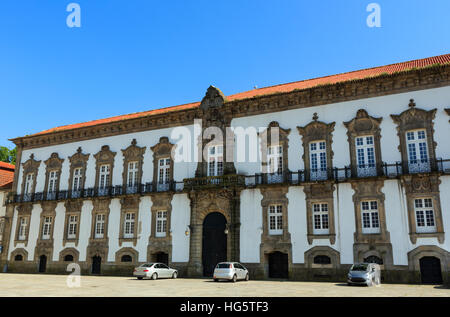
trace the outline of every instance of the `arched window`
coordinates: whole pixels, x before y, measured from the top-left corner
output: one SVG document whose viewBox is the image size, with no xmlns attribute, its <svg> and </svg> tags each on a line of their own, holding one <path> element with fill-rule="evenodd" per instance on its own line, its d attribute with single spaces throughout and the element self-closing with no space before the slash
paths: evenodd
<svg viewBox="0 0 450 317">
<path fill-rule="evenodd" d="M 17 254 L 14 259 L 16 261 L 23 261 L 23 256 L 21 254 Z"/>
<path fill-rule="evenodd" d="M 383 265 L 383 260 L 380 258 L 376 256 L 372 255 L 373 256 L 370 256 L 364 259 L 364 262 L 367 263 L 375 263 L 381 265 Z"/>
<path fill-rule="evenodd" d="M 121 262 L 132 262 L 132 257 L 129 255 L 123 255 L 121 258 Z"/>
<path fill-rule="evenodd" d="M 69 254 L 65 256 L 64 259 L 65 262 L 69 262 L 74 260 L 74 259 L 73 255 Z"/>
<path fill-rule="evenodd" d="M 319 255 L 314 257 L 314 264 L 331 264 L 331 260 L 330 257 L 323 255 Z"/>
</svg>

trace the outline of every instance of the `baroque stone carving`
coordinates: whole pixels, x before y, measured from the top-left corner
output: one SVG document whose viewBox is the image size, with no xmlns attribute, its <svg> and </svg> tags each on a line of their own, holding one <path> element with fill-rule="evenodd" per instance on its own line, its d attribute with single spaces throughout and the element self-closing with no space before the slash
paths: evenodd
<svg viewBox="0 0 450 317">
<path fill-rule="evenodd" d="M 435 151 L 437 144 L 434 140 L 434 125 L 433 121 L 435 117 L 437 109 L 435 109 L 428 111 L 422 109 L 416 108 L 416 104 L 412 98 L 409 104 L 409 109 L 404 111 L 399 115 L 391 115 L 391 117 L 397 125 L 397 130 L 400 142 L 400 144 L 398 148 L 401 153 L 402 159 L 402 166 L 405 171 L 409 171 L 406 140 L 406 132 L 411 130 L 420 129 L 425 129 L 426 132 L 429 158 L 432 168 L 436 168 L 435 157 L 436 159 Z"/>
<path fill-rule="evenodd" d="M 299 132 L 302 137 L 302 142 L 304 150 L 303 158 L 305 166 L 305 177 L 308 181 L 311 177 L 310 147 L 310 142 L 324 140 L 326 143 L 327 173 L 329 179 L 331 176 L 333 165 L 333 159 L 334 153 L 332 150 L 332 135 L 335 126 L 335 122 L 329 123 L 329 124 L 319 121 L 318 122 L 318 117 L 316 112 L 313 117 L 313 121 L 304 127 L 297 127 Z"/>
<path fill-rule="evenodd" d="M 26 179 L 27 175 L 32 173 L 33 175 L 33 184 L 30 192 L 28 193 L 35 193 L 36 183 L 39 168 L 41 161 L 38 161 L 34 159 L 34 154 L 31 154 L 29 159 L 26 162 L 22 163 L 22 170 L 23 168 L 22 176 L 23 174 L 22 181 L 21 192 L 23 195 L 25 191 L 25 187 Z"/>
<path fill-rule="evenodd" d="M 420 174 L 418 175 L 405 175 L 401 177 L 402 186 L 404 186 L 407 200 L 409 231 L 410 238 L 412 243 L 416 245 L 417 238 L 426 237 L 436 237 L 441 244 L 444 243 L 445 235 L 443 227 L 443 223 L 441 207 L 439 186 L 441 182 L 438 175 L 434 174 Z M 414 204 L 417 198 L 431 198 L 434 210 L 434 214 L 436 229 L 436 231 L 431 233 L 421 233 L 417 232 L 416 219 Z"/>
<path fill-rule="evenodd" d="M 112 182 L 112 178 L 114 167 L 114 160 L 116 153 L 111 151 L 108 145 L 104 145 L 98 153 L 94 155 L 94 156 L 96 160 L 96 173 L 95 184 L 95 188 L 98 188 L 99 184 L 100 172 L 100 166 L 105 164 L 109 164 L 110 168 L 109 178 L 108 182 L 111 186 Z"/>
<path fill-rule="evenodd" d="M 169 168 L 170 180 L 173 180 L 173 170 L 174 166 L 173 161 L 173 152 L 175 149 L 175 145 L 169 142 L 169 137 L 161 137 L 158 144 L 154 145 L 151 149 L 153 153 L 153 181 L 156 185 L 158 181 L 158 163 L 160 159 L 166 158 L 170 158 L 170 166 Z"/>
<path fill-rule="evenodd" d="M 291 129 L 285 129 L 281 128 L 278 122 L 274 121 L 269 124 L 267 129 L 259 134 L 260 140 L 262 160 L 262 173 L 268 173 L 267 151 L 268 147 L 277 145 L 282 146 L 283 164 L 283 174 L 286 175 L 289 171 L 288 160 L 289 136 Z M 278 138 L 273 140 L 272 141 L 272 137 Z"/>
<path fill-rule="evenodd" d="M 50 157 L 47 161 L 44 162 L 46 166 L 46 174 L 44 190 L 45 193 L 48 193 L 49 180 L 49 176 L 50 172 L 56 172 L 57 178 L 54 189 L 54 193 L 55 192 L 59 191 L 60 178 L 61 174 L 62 166 L 64 159 L 59 158 L 59 157 L 58 153 L 52 153 Z"/>
<path fill-rule="evenodd" d="M 82 149 L 83 148 L 79 147 L 76 153 L 70 157 L 69 158 L 70 164 L 69 185 L 68 183 L 69 192 L 72 192 L 73 186 L 74 169 L 81 168 L 81 184 L 79 184 L 79 187 L 82 191 L 84 188 L 86 176 L 87 164 L 90 154 L 84 154 L 82 153 Z"/>
<path fill-rule="evenodd" d="M 143 162 L 144 164 L 143 158 L 146 148 L 144 147 L 138 147 L 137 144 L 136 139 L 133 139 L 130 146 L 124 150 L 122 150 L 123 155 L 124 159 L 123 174 L 122 173 L 123 179 L 123 185 L 124 191 L 126 191 L 128 182 L 128 170 L 130 162 L 137 162 L 138 166 L 137 186 L 141 185 L 143 166 Z"/>
<path fill-rule="evenodd" d="M 380 175 L 382 172 L 382 159 L 380 141 L 381 137 L 381 133 L 380 125 L 382 121 L 382 118 L 377 118 L 369 116 L 366 110 L 360 109 L 357 113 L 356 117 L 348 122 L 344 122 L 345 127 L 346 125 L 350 152 L 352 174 L 353 178 L 358 176 L 357 169 L 358 164 L 357 160 L 356 149 L 356 137 L 369 136 L 373 136 L 374 142 L 376 165 L 377 174 Z"/>
</svg>

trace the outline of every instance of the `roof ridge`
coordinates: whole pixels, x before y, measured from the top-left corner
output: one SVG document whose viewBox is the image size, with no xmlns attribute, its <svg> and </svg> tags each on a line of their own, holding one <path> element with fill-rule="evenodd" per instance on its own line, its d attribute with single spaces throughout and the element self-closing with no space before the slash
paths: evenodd
<svg viewBox="0 0 450 317">
<path fill-rule="evenodd" d="M 285 83 L 257 88 L 249 91 L 252 91 L 278 87 L 292 84 L 305 82 L 314 80 L 323 79 L 331 77 L 350 74 L 360 72 L 382 68 L 396 66 L 394 65 L 399 65 L 432 59 L 446 56 L 450 56 L 450 53 L 446 54 L 428 57 L 400 62 L 384 65 L 377 66 L 350 71 L 334 74 L 323 76 L 318 77 L 314 77 L 302 80 Z M 238 93 L 226 97 L 230 97 L 248 92 L 248 91 Z"/>
</svg>

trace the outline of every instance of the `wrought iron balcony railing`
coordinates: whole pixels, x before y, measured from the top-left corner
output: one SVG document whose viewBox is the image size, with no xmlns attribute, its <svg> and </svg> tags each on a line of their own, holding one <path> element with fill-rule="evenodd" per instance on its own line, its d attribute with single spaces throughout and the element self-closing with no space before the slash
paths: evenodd
<svg viewBox="0 0 450 317">
<path fill-rule="evenodd" d="M 177 192 L 188 191 L 197 189 L 222 188 L 237 186 L 244 188 L 250 188 L 261 185 L 285 184 L 292 185 L 300 185 L 306 182 L 320 182 L 326 180 L 338 183 L 358 178 L 384 177 L 389 178 L 396 178 L 402 175 L 433 172 L 450 175 L 450 159 L 445 160 L 441 159 L 437 159 L 426 162 L 417 162 L 422 165 L 414 165 L 416 162 L 399 162 L 391 164 L 384 163 L 374 166 L 362 166 L 327 169 L 319 174 L 318 171 L 304 170 L 300 170 L 296 172 L 288 172 L 268 174 L 242 175 L 228 175 L 185 179 L 183 182 L 171 182 L 163 184 L 150 182 L 136 186 L 123 186 L 121 185 L 103 188 L 89 188 L 80 190 L 51 192 L 45 193 L 40 192 L 32 194 L 25 194 L 21 195 L 11 194 L 8 196 L 7 203 L 51 201 L 70 199 L 78 199 L 98 197 L 115 197 L 124 195 L 139 194 L 145 194 L 161 192 Z"/>
</svg>

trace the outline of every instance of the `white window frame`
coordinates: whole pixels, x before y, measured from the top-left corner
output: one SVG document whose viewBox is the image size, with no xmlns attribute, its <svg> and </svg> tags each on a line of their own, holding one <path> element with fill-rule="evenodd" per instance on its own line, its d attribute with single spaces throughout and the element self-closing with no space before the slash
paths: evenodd
<svg viewBox="0 0 450 317">
<path fill-rule="evenodd" d="M 213 145 L 215 146 L 210 146 L 208 149 L 208 161 L 207 176 L 222 176 L 223 174 L 223 145 Z"/>
<path fill-rule="evenodd" d="M 124 218 L 124 238 L 134 238 L 135 228 L 135 221 L 136 213 L 132 212 L 128 212 L 130 213 L 125 213 Z"/>
<path fill-rule="evenodd" d="M 167 234 L 167 211 L 163 210 L 156 212 L 156 229 L 155 236 L 158 237 L 165 237 Z"/>
<path fill-rule="evenodd" d="M 137 188 L 138 185 L 139 163 L 138 161 L 132 161 L 128 163 L 128 169 L 127 184 L 127 188 L 132 189 Z"/>
<path fill-rule="evenodd" d="M 98 183 L 99 189 L 105 189 L 109 187 L 110 185 L 110 164 L 104 164 L 100 166 L 99 177 L 99 185 Z"/>
<path fill-rule="evenodd" d="M 51 216 L 44 216 L 43 222 L 42 233 L 42 240 L 49 240 L 51 236 L 52 222 L 53 220 Z"/>
<path fill-rule="evenodd" d="M 82 177 L 82 168 L 75 168 L 73 171 L 72 190 L 73 192 L 77 192 L 81 191 Z"/>
<path fill-rule="evenodd" d="M 330 220 L 329 206 L 328 203 L 324 202 L 314 202 L 316 203 L 312 203 L 312 213 L 313 234 L 316 235 L 325 235 L 329 234 Z"/>
<path fill-rule="evenodd" d="M 77 235 L 78 225 L 78 216 L 76 215 L 69 215 L 68 218 L 67 238 L 68 239 L 76 239 Z"/>
<path fill-rule="evenodd" d="M 19 221 L 19 227 L 18 240 L 23 241 L 25 241 L 27 237 L 28 223 L 28 218 L 26 217 L 21 217 Z"/>
<path fill-rule="evenodd" d="M 374 200 L 366 200 L 361 202 L 361 218 L 362 234 L 380 234 L 380 222 L 378 206 L 378 201 Z"/>
<path fill-rule="evenodd" d="M 95 217 L 95 226 L 94 231 L 95 229 L 94 236 L 96 239 L 100 239 L 104 238 L 105 230 L 106 214 L 96 214 Z"/>
<path fill-rule="evenodd" d="M 48 185 L 48 191 L 47 191 L 49 194 L 56 193 L 57 184 L 58 178 L 58 171 L 54 170 L 53 171 L 49 171 L 48 178 L 49 176 Z"/>
<path fill-rule="evenodd" d="M 416 221 L 416 229 L 417 233 L 432 233 L 437 231 L 435 214 L 433 202 L 432 198 L 427 197 L 425 198 L 415 198 L 413 204 L 414 202 L 414 213 Z"/>
<path fill-rule="evenodd" d="M 170 169 L 171 159 L 169 158 L 163 158 L 158 160 L 158 184 L 168 184 L 170 181 Z"/>
<path fill-rule="evenodd" d="M 26 176 L 24 191 L 24 194 L 27 195 L 31 194 L 32 188 L 33 188 L 34 180 L 34 173 L 28 173 Z"/>
<path fill-rule="evenodd" d="M 361 177 L 370 176 L 376 176 L 376 166 L 375 143 L 375 139 L 373 135 L 367 135 L 363 136 L 359 136 L 355 137 L 355 151 L 357 167 L 358 176 L 363 176 Z"/>
<path fill-rule="evenodd" d="M 310 176 L 311 180 L 325 180 L 328 178 L 328 174 L 327 169 L 328 169 L 327 154 L 327 147 L 326 140 L 320 140 L 316 141 L 309 142 L 310 158 Z"/>
<path fill-rule="evenodd" d="M 419 129 L 417 130 L 412 130 L 406 131 L 405 140 L 406 138 L 406 146 L 408 161 L 408 165 L 410 172 L 430 172 L 430 159 L 428 151 L 428 146 L 427 133 L 425 129 Z"/>
<path fill-rule="evenodd" d="M 283 172 L 283 148 L 280 144 L 275 146 L 269 146 L 267 150 L 268 150 L 267 159 L 267 165 L 268 167 L 267 172 L 271 174 L 282 174 Z"/>
<path fill-rule="evenodd" d="M 283 233 L 283 206 L 279 204 L 273 204 L 268 206 L 268 229 L 269 235 L 282 235 Z"/>
</svg>

